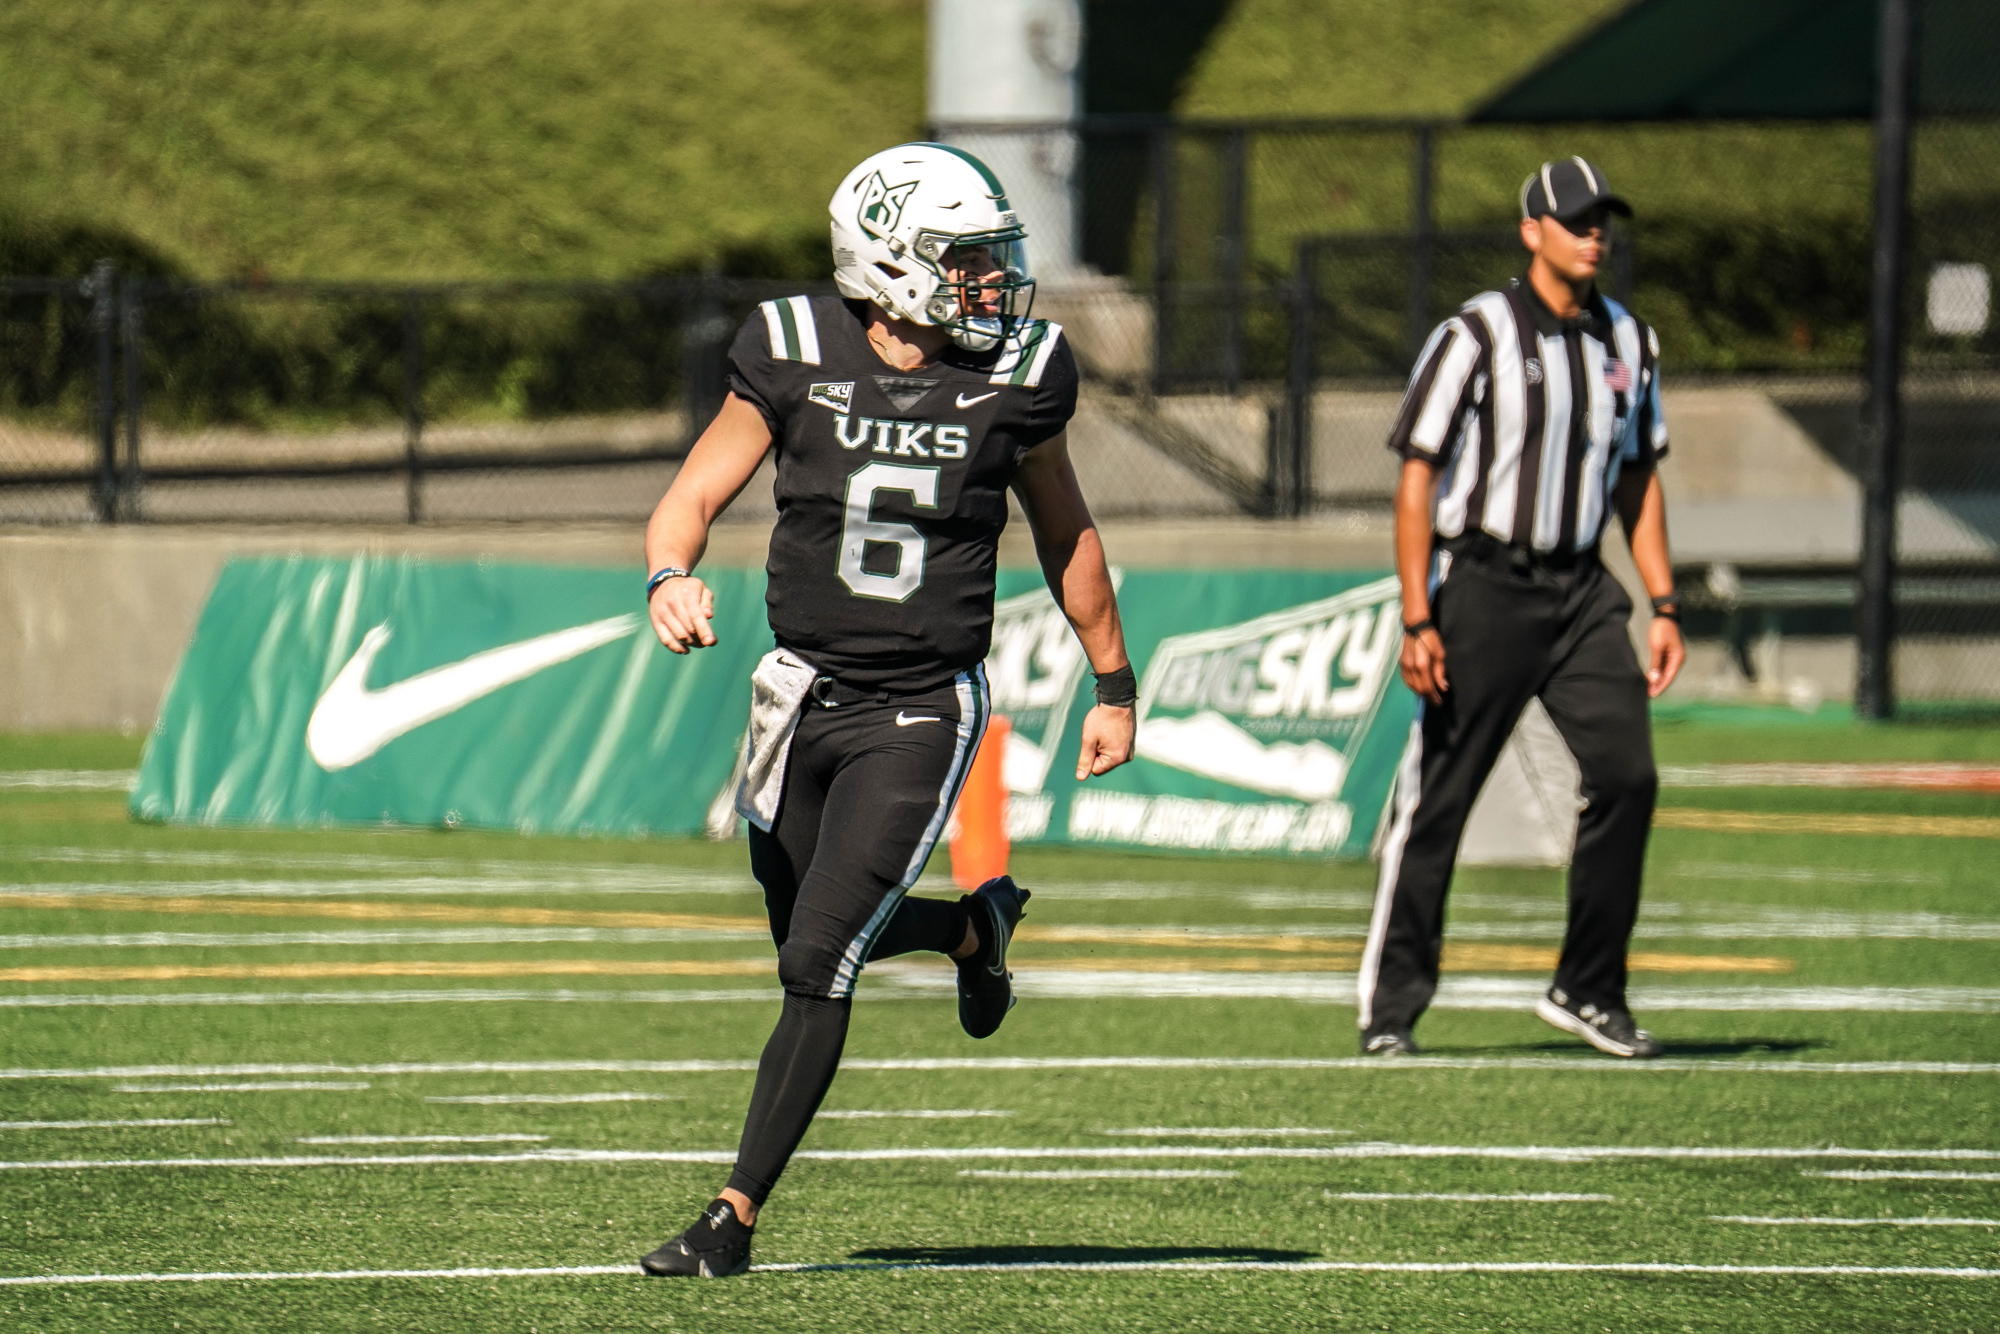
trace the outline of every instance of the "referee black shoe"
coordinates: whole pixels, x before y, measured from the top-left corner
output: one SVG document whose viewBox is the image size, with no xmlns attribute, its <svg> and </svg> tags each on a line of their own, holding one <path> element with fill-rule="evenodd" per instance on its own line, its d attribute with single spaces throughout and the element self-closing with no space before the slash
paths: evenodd
<svg viewBox="0 0 2000 1334">
<path fill-rule="evenodd" d="M 1419 1049 L 1410 1030 L 1406 1028 L 1385 1027 L 1368 1029 L 1361 1035 L 1361 1051 L 1364 1056 L 1385 1057 L 1410 1056 L 1419 1054 Z"/>
<path fill-rule="evenodd" d="M 1578 1002 L 1560 988 L 1553 987 L 1536 1006 L 1536 1014 L 1547 1023 L 1581 1038 L 1603 1052 L 1624 1058 L 1651 1059 L 1661 1055 L 1661 1047 L 1646 1031 L 1637 1028 L 1630 1013 L 1621 1009 L 1604 1009 L 1587 1002 Z"/>
<path fill-rule="evenodd" d="M 682 1234 L 641 1259 L 641 1269 L 649 1275 L 724 1278 L 740 1274 L 749 1269 L 753 1228 L 741 1223 L 732 1204 L 718 1197 L 705 1210 L 702 1216 Z"/>
<path fill-rule="evenodd" d="M 996 1031 L 1015 1003 L 1006 954 L 1031 892 L 1018 887 L 1009 876 L 993 877 L 960 901 L 968 911 L 979 944 L 974 953 L 957 961 L 960 1026 L 974 1039 L 983 1039 Z"/>
</svg>

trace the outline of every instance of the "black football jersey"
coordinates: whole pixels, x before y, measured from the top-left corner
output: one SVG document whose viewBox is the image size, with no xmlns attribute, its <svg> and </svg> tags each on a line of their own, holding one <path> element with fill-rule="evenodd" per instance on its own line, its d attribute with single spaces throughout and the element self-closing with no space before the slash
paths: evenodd
<svg viewBox="0 0 2000 1334">
<path fill-rule="evenodd" d="M 895 693 L 928 689 L 984 659 L 990 644 L 998 540 L 1008 518 L 1006 490 L 1025 453 L 1063 430 L 1074 412 L 1078 373 L 1059 324 L 1021 320 L 999 346 L 982 354 L 950 348 L 942 359 L 916 372 L 902 372 L 882 361 L 866 337 L 866 305 L 833 297 L 793 297 L 762 303 L 731 346 L 729 388 L 762 411 L 775 440 L 777 514 L 768 559 L 767 613 L 777 640 L 845 684 Z"/>
</svg>

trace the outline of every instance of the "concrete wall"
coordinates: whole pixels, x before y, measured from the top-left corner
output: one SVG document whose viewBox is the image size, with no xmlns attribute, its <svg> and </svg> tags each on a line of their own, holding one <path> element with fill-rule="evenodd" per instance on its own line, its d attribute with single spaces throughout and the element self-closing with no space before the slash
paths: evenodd
<svg viewBox="0 0 2000 1334">
<path fill-rule="evenodd" d="M 405 556 L 434 559 L 574 563 L 631 569 L 637 607 L 643 574 L 639 523 L 471 527 L 127 527 L 0 530 L 0 730 L 135 729 L 149 726 L 223 563 L 236 555 Z M 1105 523 L 1105 541 L 1113 562 L 1129 566 L 1264 566 L 1387 567 L 1391 559 L 1387 516 L 1330 517 L 1289 523 L 1220 519 Z M 714 527 L 706 561 L 711 564 L 762 565 L 768 543 L 769 519 L 757 512 Z M 1025 524 L 1015 523 L 1002 541 L 1002 563 L 1032 567 L 1035 559 Z"/>
</svg>

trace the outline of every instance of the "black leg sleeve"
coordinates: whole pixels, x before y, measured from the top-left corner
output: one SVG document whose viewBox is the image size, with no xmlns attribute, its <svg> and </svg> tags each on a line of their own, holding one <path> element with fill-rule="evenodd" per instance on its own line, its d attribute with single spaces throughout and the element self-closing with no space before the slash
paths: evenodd
<svg viewBox="0 0 2000 1334">
<path fill-rule="evenodd" d="M 963 943 L 969 919 L 967 911 L 960 902 L 906 896 L 876 940 L 868 957 L 871 961 L 919 951 L 930 951 L 949 954 Z"/>
<path fill-rule="evenodd" d="M 787 993 L 780 1021 L 763 1051 L 736 1164 L 726 1185 L 762 1206 L 806 1132 L 836 1073 L 849 1026 L 851 998 L 814 998 Z"/>
</svg>

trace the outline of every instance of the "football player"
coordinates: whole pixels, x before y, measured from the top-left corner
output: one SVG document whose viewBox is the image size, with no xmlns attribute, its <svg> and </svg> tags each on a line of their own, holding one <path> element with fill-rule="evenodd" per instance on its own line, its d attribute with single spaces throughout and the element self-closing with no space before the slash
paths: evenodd
<svg viewBox="0 0 2000 1334">
<path fill-rule="evenodd" d="M 907 897 L 943 828 L 989 718 L 983 663 L 991 638 L 997 549 L 1012 489 L 1028 518 L 1047 583 L 1079 637 L 1095 674 L 1097 703 L 1083 722 L 1077 778 L 1106 773 L 1131 757 L 1136 691 L 1102 547 L 1067 454 L 1065 430 L 1076 404 L 1077 370 L 1060 325 L 1028 317 L 1033 295 L 1021 225 L 995 175 L 973 155 L 944 144 L 909 144 L 871 156 L 849 173 L 830 202 L 837 296 L 765 301 L 730 349 L 729 393 L 654 514 L 646 535 L 650 619 L 662 643 L 677 654 L 713 644 L 713 595 L 695 575 L 710 525 L 775 450 L 777 519 L 768 554 L 768 616 L 778 647 L 758 665 L 738 808 L 750 821 L 751 868 L 764 890 L 784 997 L 781 1018 L 763 1053 L 733 1174 L 694 1225 L 641 1261 L 648 1274 L 722 1277 L 747 1270 L 757 1215 L 807 1129 L 838 1068 L 856 980 L 866 961 L 926 949 L 957 959 L 960 1024 L 976 1039 L 994 1033 L 1013 1003 L 1006 951 L 1029 894 L 1002 876 L 955 900 Z"/>
</svg>

